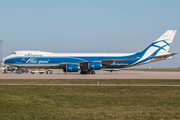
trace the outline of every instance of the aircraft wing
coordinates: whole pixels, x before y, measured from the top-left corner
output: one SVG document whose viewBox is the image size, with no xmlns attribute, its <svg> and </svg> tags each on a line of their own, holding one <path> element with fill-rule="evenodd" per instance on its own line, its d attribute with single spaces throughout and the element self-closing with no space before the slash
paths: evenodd
<svg viewBox="0 0 180 120">
<path fill-rule="evenodd" d="M 123 61 L 132 60 L 140 58 L 138 57 L 136 58 L 131 58 L 125 59 L 121 59 L 109 60 L 102 60 L 102 64 L 105 65 L 109 65 L 113 63 L 114 62 Z"/>
<path fill-rule="evenodd" d="M 91 61 L 79 62 L 77 63 L 82 63 L 95 62 L 100 62 L 104 65 L 109 65 L 113 63 L 114 62 L 120 61 L 124 61 L 137 59 L 140 57 L 136 57 L 138 58 L 133 58 L 121 59 L 107 60 L 101 60 Z M 70 63 L 62 63 L 57 66 L 62 66 Z"/>
</svg>

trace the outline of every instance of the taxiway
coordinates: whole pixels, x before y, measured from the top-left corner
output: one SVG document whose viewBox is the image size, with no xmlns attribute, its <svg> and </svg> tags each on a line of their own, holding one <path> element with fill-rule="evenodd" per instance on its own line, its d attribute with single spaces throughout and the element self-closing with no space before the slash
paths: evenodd
<svg viewBox="0 0 180 120">
<path fill-rule="evenodd" d="M 20 74 L 15 74 L 11 73 L 7 74 L 0 73 L 0 79 L 180 79 L 180 72 L 160 72 L 144 71 L 140 71 L 122 70 L 117 72 L 113 72 L 101 71 L 96 71 L 96 74 L 89 74 L 71 73 L 66 73 L 66 74 L 60 70 L 55 70 L 53 74 L 37 74 L 25 73 L 18 75 Z"/>
</svg>

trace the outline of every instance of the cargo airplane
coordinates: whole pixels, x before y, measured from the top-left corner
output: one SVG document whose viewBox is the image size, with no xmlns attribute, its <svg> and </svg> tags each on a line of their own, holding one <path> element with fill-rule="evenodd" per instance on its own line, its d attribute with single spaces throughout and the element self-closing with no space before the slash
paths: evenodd
<svg viewBox="0 0 180 120">
<path fill-rule="evenodd" d="M 95 74 L 95 70 L 108 69 L 116 69 L 134 66 L 149 63 L 167 59 L 171 58 L 174 55 L 178 53 L 168 53 L 170 47 L 176 33 L 176 30 L 168 30 L 161 36 L 155 41 L 147 47 L 147 48 L 140 52 L 134 53 L 54 53 L 50 52 L 34 51 L 16 51 L 12 53 L 12 54 L 3 59 L 3 62 L 8 65 L 13 66 L 20 68 L 36 68 L 57 69 L 63 69 L 64 72 L 77 72 L 80 70 L 81 75 L 82 74 Z"/>
</svg>

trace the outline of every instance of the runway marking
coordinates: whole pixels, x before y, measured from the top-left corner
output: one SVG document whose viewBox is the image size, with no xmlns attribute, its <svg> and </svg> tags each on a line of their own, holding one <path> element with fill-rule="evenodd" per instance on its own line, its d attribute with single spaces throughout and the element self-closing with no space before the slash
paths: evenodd
<svg viewBox="0 0 180 120">
<path fill-rule="evenodd" d="M 96 84 L 0 84 L 1 85 L 15 85 L 13 86 L 18 85 L 27 85 L 31 86 L 29 85 L 40 86 L 180 86 L 180 85 L 157 85 L 143 84 L 98 84 L 100 85 Z"/>
</svg>

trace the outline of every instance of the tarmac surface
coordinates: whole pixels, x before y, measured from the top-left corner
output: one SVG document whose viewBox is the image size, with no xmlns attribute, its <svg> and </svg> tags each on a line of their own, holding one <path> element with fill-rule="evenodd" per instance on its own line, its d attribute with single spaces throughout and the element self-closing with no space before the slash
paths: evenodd
<svg viewBox="0 0 180 120">
<path fill-rule="evenodd" d="M 17 86 L 22 85 L 22 86 L 25 85 L 30 85 L 33 86 L 31 85 L 36 86 L 173 86 L 171 87 L 176 86 L 174 87 L 179 86 L 180 86 L 180 85 L 155 85 L 141 84 L 0 84 L 1 85 L 11 85 L 9 86 L 14 85 L 19 85 Z"/>
<path fill-rule="evenodd" d="M 123 70 L 115 72 L 101 71 L 102 70 L 96 71 L 96 74 L 80 74 L 79 72 L 75 73 L 66 73 L 66 74 L 60 70 L 53 70 L 53 74 L 40 74 L 36 73 L 36 74 L 27 73 L 23 73 L 19 75 L 20 74 L 14 73 L 9 73 L 3 74 L 5 73 L 0 73 L 0 79 L 180 79 L 180 72 L 161 72 L 143 71 L 139 71 Z"/>
</svg>

